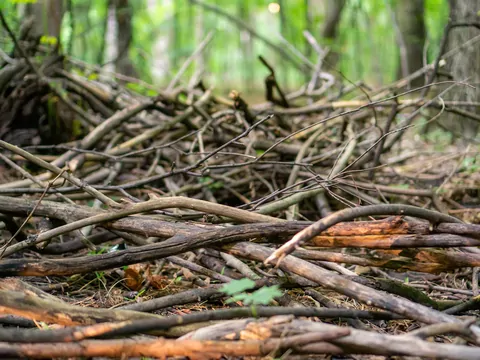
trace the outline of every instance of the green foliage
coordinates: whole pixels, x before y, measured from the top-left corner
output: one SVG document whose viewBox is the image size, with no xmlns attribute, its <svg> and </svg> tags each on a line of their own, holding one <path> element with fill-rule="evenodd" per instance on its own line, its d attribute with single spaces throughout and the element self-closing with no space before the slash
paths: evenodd
<svg viewBox="0 0 480 360">
<path fill-rule="evenodd" d="M 249 91 L 253 88 L 262 90 L 264 77 L 269 73 L 256 58 L 261 54 L 274 66 L 279 81 L 286 90 L 297 88 L 305 82 L 305 76 L 263 42 L 242 31 L 228 19 L 194 4 L 188 0 L 156 1 L 138 0 L 128 2 L 132 10 L 133 39 L 128 54 L 141 80 L 163 87 L 167 83 L 210 31 L 214 32 L 213 40 L 203 53 L 206 84 L 214 84 L 221 90 L 234 87 L 242 91 Z M 311 6 L 307 9 L 305 0 L 279 1 L 283 7 L 279 13 L 271 14 L 268 10 L 269 1 L 239 0 L 229 1 L 203 0 L 241 19 L 272 42 L 286 49 L 278 34 L 282 36 L 313 63 L 317 62 L 317 55 L 304 38 L 303 31 L 308 27 L 307 12 L 312 24 L 309 29 L 321 45 L 340 53 L 340 61 L 336 67 L 351 81 L 363 80 L 371 84 L 388 83 L 396 78 L 399 54 L 391 12 L 398 0 L 350 0 L 346 2 L 338 29 L 338 38 L 333 41 L 321 38 L 320 34 L 325 22 L 325 15 L 321 7 Z M 60 39 L 63 50 L 67 49 L 73 57 L 90 63 L 103 65 L 106 61 L 105 54 L 106 45 L 105 34 L 107 22 L 109 0 L 71 0 L 72 12 L 65 12 Z M 425 0 L 425 16 L 428 46 L 427 51 L 428 61 L 432 61 L 438 52 L 438 47 L 448 16 L 449 9 L 447 0 Z M 17 19 L 19 4 L 33 3 L 38 0 L 9 0 L 2 7 L 13 30 L 17 30 L 21 19 Z M 200 67 L 195 60 L 181 78 L 180 83 L 184 86 Z M 153 91 L 131 82 L 128 86 L 132 91 L 153 97 Z M 56 45 L 57 39 L 44 35 L 41 42 L 50 45 Z M 11 43 L 0 45 L 7 51 L 14 47 Z"/>
<path fill-rule="evenodd" d="M 9 0 L 11 3 L 16 4 L 32 4 L 37 3 L 38 0 Z"/>
<path fill-rule="evenodd" d="M 471 173 L 476 173 L 480 171 L 480 157 L 479 157 L 468 156 L 463 159 L 461 166 L 461 171 L 465 171 Z"/>
<path fill-rule="evenodd" d="M 143 95 L 153 97 L 158 95 L 158 92 L 157 92 L 142 85 L 138 83 L 129 82 L 126 85 L 127 88 L 133 91 Z"/>
<path fill-rule="evenodd" d="M 265 286 L 251 293 L 247 293 L 246 290 L 249 290 L 255 287 L 255 282 L 247 278 L 239 280 L 234 280 L 229 283 L 224 285 L 220 290 L 222 292 L 232 297 L 226 301 L 231 302 L 242 301 L 246 305 L 268 305 L 273 299 L 282 295 L 278 285 L 276 285 L 269 287 Z"/>
<path fill-rule="evenodd" d="M 226 284 L 219 290 L 229 296 L 246 291 L 255 287 L 255 283 L 252 279 L 244 278 L 239 280 L 234 280 L 229 283 Z"/>
<path fill-rule="evenodd" d="M 225 186 L 224 185 L 223 181 L 215 181 L 210 177 L 206 176 L 204 177 L 200 177 L 199 180 L 200 183 L 205 185 L 211 190 L 216 190 L 221 189 Z"/>
<path fill-rule="evenodd" d="M 446 145 L 451 144 L 453 139 L 453 134 L 440 128 L 435 128 L 433 129 L 428 131 L 428 132 L 425 136 L 425 140 L 433 144 L 434 144 L 434 149 L 437 151 L 443 151 Z"/>
<path fill-rule="evenodd" d="M 282 295 L 282 293 L 279 289 L 279 285 L 274 285 L 269 287 L 264 287 L 244 297 L 242 300 L 246 305 L 268 305 L 273 299 Z"/>
<path fill-rule="evenodd" d="M 46 45 L 54 46 L 57 45 L 58 41 L 58 39 L 57 38 L 53 36 L 49 36 L 43 35 L 40 39 L 40 43 Z"/>
</svg>

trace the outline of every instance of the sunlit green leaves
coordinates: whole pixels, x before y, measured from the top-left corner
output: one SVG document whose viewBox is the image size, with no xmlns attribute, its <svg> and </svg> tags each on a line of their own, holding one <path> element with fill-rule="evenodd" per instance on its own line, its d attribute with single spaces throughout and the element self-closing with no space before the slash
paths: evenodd
<svg viewBox="0 0 480 360">
<path fill-rule="evenodd" d="M 253 288 L 255 287 L 255 282 L 247 278 L 243 278 L 243 279 L 231 281 L 231 282 L 224 285 L 220 290 L 222 292 L 230 296 L 234 295 L 235 294 L 240 293 Z"/>
<path fill-rule="evenodd" d="M 227 302 L 233 302 L 242 301 L 246 305 L 269 305 L 273 299 L 282 295 L 282 293 L 279 289 L 278 285 L 271 286 L 269 287 L 265 286 L 251 293 L 247 293 L 246 291 L 255 288 L 255 282 L 249 279 L 245 278 L 240 280 L 234 280 L 224 286 L 219 290 L 227 295 L 232 296 Z"/>
<path fill-rule="evenodd" d="M 57 37 L 44 35 L 42 37 L 41 35 L 40 42 L 41 44 L 53 46 L 57 45 L 58 41 Z"/>
<path fill-rule="evenodd" d="M 130 82 L 126 84 L 126 87 L 131 90 L 140 94 L 153 97 L 158 95 L 158 92 L 157 92 L 142 85 L 138 83 Z"/>
</svg>

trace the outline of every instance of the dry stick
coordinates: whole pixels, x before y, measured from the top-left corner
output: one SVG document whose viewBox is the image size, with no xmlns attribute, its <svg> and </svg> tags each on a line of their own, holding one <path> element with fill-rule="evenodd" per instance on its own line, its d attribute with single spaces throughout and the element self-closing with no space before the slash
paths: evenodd
<svg viewBox="0 0 480 360">
<path fill-rule="evenodd" d="M 140 153 L 146 149 L 135 152 L 136 151 L 129 152 L 129 149 L 147 140 L 155 138 L 159 133 L 165 132 L 169 130 L 174 126 L 182 122 L 190 116 L 194 111 L 193 106 L 202 106 L 210 99 L 211 95 L 211 90 L 207 90 L 192 106 L 190 106 L 181 114 L 168 121 L 163 122 L 160 124 L 152 128 L 145 131 L 139 135 L 130 139 L 106 152 L 111 155 L 117 155 L 124 154 L 126 151 L 129 154 L 135 154 Z M 169 144 L 175 143 L 174 141 Z"/>
<path fill-rule="evenodd" d="M 96 144 L 99 140 L 103 139 L 105 135 L 117 127 L 123 122 L 142 111 L 148 109 L 154 102 L 145 102 L 147 103 L 136 104 L 116 113 L 110 118 L 105 120 L 86 136 L 79 144 L 80 149 L 87 149 Z M 75 156 L 77 152 L 73 151 L 68 151 L 59 157 L 54 161 L 51 164 L 44 162 L 51 167 L 55 167 L 64 166 L 66 162 Z M 26 179 L 5 184 L 1 184 L 0 188 L 13 188 L 27 186 L 31 184 L 30 180 Z M 50 178 L 50 174 L 47 173 L 36 176 L 37 180 L 46 180 Z M 52 171 L 51 169 L 46 167 L 47 166 L 39 165 L 46 168 Z"/>
<path fill-rule="evenodd" d="M 161 319 L 141 320 L 134 320 L 130 322 L 112 322 L 92 325 L 87 327 L 77 327 L 62 329 L 46 329 L 42 331 L 35 329 L 26 329 L 22 330 L 6 329 L 0 330 L 0 341 L 26 343 L 36 343 L 71 340 L 78 341 L 99 336 L 117 337 L 152 331 L 166 330 L 176 326 L 210 321 L 229 320 L 237 318 L 268 318 L 281 315 L 292 315 L 296 317 L 319 317 L 324 319 L 333 318 L 357 318 L 373 320 L 388 320 L 399 318 L 391 313 L 348 309 L 336 309 L 314 308 L 250 306 L 227 309 L 208 310 L 181 316 L 176 315 Z M 349 328 L 340 328 L 350 333 Z M 437 325 L 447 325 L 442 323 Z"/>
<path fill-rule="evenodd" d="M 138 216 L 134 217 L 120 219 L 112 223 L 104 224 L 105 228 L 121 231 L 126 231 L 149 236 L 153 236 L 165 238 L 180 234 L 189 234 L 210 228 L 218 228 L 214 225 L 200 226 L 194 224 L 176 223 L 161 220 L 148 216 Z M 87 206 L 74 206 L 52 201 L 43 201 L 37 209 L 34 216 L 47 216 L 51 218 L 59 219 L 68 223 L 101 214 L 107 213 L 107 211 L 95 210 Z M 24 216 L 29 214 L 36 202 L 24 198 L 0 196 L 0 212 Z"/>
<path fill-rule="evenodd" d="M 10 144 L 0 139 L 0 147 L 4 148 L 23 157 L 28 160 L 64 178 L 73 184 L 84 190 L 92 196 L 107 205 L 114 207 L 121 206 L 119 204 L 89 185 L 84 183 L 78 178 L 68 173 L 56 166 L 45 161 L 40 159 L 32 154 L 16 146 Z"/>
<path fill-rule="evenodd" d="M 121 169 L 122 164 L 120 163 L 116 163 L 104 182 L 104 184 L 108 185 L 110 183 L 114 181 Z M 80 230 L 81 233 L 84 238 L 90 234 L 93 228 L 94 227 L 90 226 Z M 101 206 L 101 202 L 97 199 L 96 199 L 91 207 L 94 209 L 99 209 Z"/>
<path fill-rule="evenodd" d="M 48 183 L 44 191 L 30 213 L 28 215 L 24 221 L 14 234 L 11 237 L 1 248 L 0 259 L 3 257 L 9 245 L 15 238 L 32 217 L 36 210 L 45 196 L 50 186 L 63 174 L 64 170 L 62 170 L 53 181 Z M 25 242 L 29 242 L 31 240 L 25 240 Z"/>
<path fill-rule="evenodd" d="M 125 358 L 136 357 L 151 357 L 163 359 L 174 357 L 185 357 L 193 360 L 248 356 L 255 357 L 264 357 L 280 350 L 286 350 L 292 348 L 299 348 L 303 345 L 310 344 L 325 344 L 325 342 L 337 339 L 348 334 L 348 329 L 339 328 L 328 332 L 309 332 L 304 334 L 278 338 L 270 338 L 263 340 L 228 341 L 175 340 L 162 338 L 145 340 L 131 339 L 107 340 L 85 340 L 77 342 L 57 342 L 41 344 L 0 343 L 0 356 L 7 358 L 15 357 L 25 358 L 90 357 Z M 323 346 L 323 350 L 333 346 Z"/>
<path fill-rule="evenodd" d="M 194 232 L 187 235 L 178 235 L 162 242 L 94 256 L 85 256 L 66 259 L 46 259 L 34 260 L 16 259 L 0 261 L 0 276 L 31 276 L 70 275 L 104 270 L 131 264 L 154 260 L 190 251 L 202 247 L 208 247 L 222 243 L 223 244 L 255 238 L 283 238 L 294 234 L 304 227 L 301 223 L 293 222 L 294 223 L 258 224 L 239 225 L 207 231 Z M 479 256 L 468 256 L 449 254 L 446 260 L 458 261 L 461 267 L 470 266 L 480 266 Z M 232 273 L 230 277 L 235 278 Z M 442 254 L 432 254 L 437 256 Z"/>
<path fill-rule="evenodd" d="M 347 318 L 355 317 L 374 320 L 379 319 L 393 319 L 398 317 L 390 313 L 384 312 L 366 311 L 350 309 L 328 309 L 310 308 L 288 307 L 276 307 L 252 306 L 227 309 L 208 310 L 182 316 L 172 316 L 166 319 L 156 319 L 137 321 L 126 324 L 119 328 L 105 333 L 102 335 L 111 336 L 123 336 L 138 333 L 142 333 L 154 330 L 165 330 L 175 326 L 209 321 L 228 320 L 238 318 L 254 317 L 258 318 L 271 317 L 282 315 L 292 315 L 296 317 Z M 65 330 L 50 330 L 51 333 L 61 333 Z M 8 341 L 8 338 L 0 338 L 0 341 Z M 41 335 L 39 337 L 46 339 L 49 336 Z"/>
<path fill-rule="evenodd" d="M 48 81 L 43 74 L 41 70 L 35 66 L 23 49 L 23 48 L 18 42 L 15 36 L 9 27 L 0 9 L 0 21 L 7 31 L 12 39 L 15 45 L 15 47 L 20 53 L 30 67 L 37 76 L 39 80 L 42 80 L 68 107 L 78 114 L 84 119 L 90 123 L 95 125 L 95 120 L 86 113 L 81 110 L 81 108 L 66 98 L 63 92 L 58 89 L 52 81 Z"/>
<path fill-rule="evenodd" d="M 324 192 L 326 190 L 323 187 L 315 189 L 309 190 L 297 193 L 287 197 L 265 205 L 258 208 L 257 212 L 263 214 L 269 214 L 275 212 L 280 211 L 295 205 L 304 200 L 318 195 Z M 332 169 L 327 177 L 335 177 L 342 169 L 347 163 L 349 158 L 353 152 L 357 143 L 357 137 L 352 137 L 354 138 L 350 139 L 346 146 L 343 154 L 338 160 L 335 165 Z M 285 189 L 294 188 L 298 185 L 293 184 L 289 186 L 288 183 Z"/>
<path fill-rule="evenodd" d="M 207 35 L 206 37 L 198 46 L 188 59 L 184 62 L 182 66 L 175 76 L 171 81 L 167 87 L 165 91 L 172 91 L 178 81 L 188 68 L 190 65 L 205 48 L 211 41 L 213 38 L 213 33 L 211 30 Z"/>
<path fill-rule="evenodd" d="M 224 297 L 224 294 L 219 292 L 220 285 L 211 285 L 210 287 L 204 288 L 197 288 L 190 290 L 188 290 L 174 294 L 148 300 L 138 303 L 133 303 L 126 305 L 120 306 L 120 309 L 125 310 L 132 310 L 142 312 L 150 312 L 169 307 L 194 303 L 202 302 L 213 299 Z"/>
<path fill-rule="evenodd" d="M 358 136 L 355 136 L 355 134 L 352 127 L 353 127 L 351 120 L 347 126 L 347 132 L 350 137 L 344 149 L 339 158 L 337 158 L 327 178 L 327 179 L 331 179 L 335 177 L 346 169 L 346 165 L 356 146 L 358 141 Z"/>
<path fill-rule="evenodd" d="M 24 177 L 26 177 L 41 187 L 44 188 L 44 193 L 48 193 L 50 189 L 49 189 L 51 185 L 52 184 L 56 181 L 51 182 L 53 183 L 48 184 L 44 184 L 22 168 L 12 161 L 7 157 L 0 153 L 0 159 L 1 159 L 10 166 L 21 173 Z M 56 197 L 65 201 L 70 204 L 76 205 L 75 204 L 75 202 L 62 194 L 55 189 L 52 189 L 52 191 Z M 59 177 L 57 176 L 56 180 Z"/>
<path fill-rule="evenodd" d="M 302 146 L 295 159 L 295 163 L 298 163 L 302 161 L 304 157 L 306 152 L 317 138 L 324 130 L 323 128 L 319 129 L 313 134 L 308 138 Z M 300 170 L 300 165 L 295 165 L 292 169 L 287 182 L 286 187 L 288 187 L 292 185 L 296 182 L 298 174 Z M 293 215 L 296 211 L 298 206 L 292 205 L 289 210 Z"/>
<path fill-rule="evenodd" d="M 278 140 L 272 145 L 261 155 L 255 160 L 258 161 L 265 156 L 272 150 L 283 142 L 306 130 L 317 127 L 326 122 L 331 120 L 357 112 L 365 108 L 392 100 L 396 99 L 401 96 L 406 95 L 415 91 L 418 91 L 425 87 L 422 87 L 412 90 L 380 100 L 371 102 L 352 110 L 343 112 L 339 114 L 336 114 L 327 118 L 314 123 L 300 129 Z M 443 82 L 438 82 L 437 85 L 448 83 L 459 84 L 458 82 L 450 81 L 445 81 Z M 361 158 L 357 158 L 356 162 L 357 161 Z M 431 84 L 427 86 L 432 86 Z M 432 99 L 430 102 L 434 100 Z M 399 130 L 403 130 L 403 128 Z M 349 165 L 347 168 L 351 166 Z M 302 114 L 302 112 L 299 113 Z"/>
<path fill-rule="evenodd" d="M 303 260 L 302 260 L 287 254 L 278 265 L 283 271 L 289 271 L 306 278 L 319 284 L 370 306 L 375 306 L 382 309 L 394 312 L 400 315 L 429 324 L 442 322 L 454 323 L 460 321 L 456 318 L 445 314 L 422 305 L 417 304 L 409 300 L 402 298 L 362 285 Z M 224 246 L 230 253 L 258 261 L 267 261 L 268 258 L 272 258 L 272 249 L 253 243 L 240 242 L 229 246 Z M 480 329 L 476 327 L 472 327 L 478 337 L 480 334 Z"/>
<path fill-rule="evenodd" d="M 190 172 L 189 171 L 197 169 L 199 167 L 209 159 L 219 153 L 225 148 L 234 143 L 240 139 L 246 136 L 257 127 L 267 120 L 271 119 L 274 115 L 268 115 L 254 124 L 239 135 L 231 139 L 207 155 L 203 157 L 193 164 L 180 169 L 174 170 L 164 174 L 152 176 L 152 177 L 145 179 L 134 181 L 124 184 L 118 186 L 102 187 L 103 188 L 111 190 L 114 190 L 134 188 L 147 184 L 151 182 L 161 180 L 174 175 L 183 174 Z M 156 131 L 157 127 L 152 129 L 152 131 Z M 161 128 L 165 130 L 165 125 Z M 240 164 L 239 166 L 244 166 L 244 164 Z M 132 142 L 135 138 L 131 140 Z M 256 162 L 257 160 L 252 161 Z M 116 148 L 112 149 L 115 150 Z"/>
<path fill-rule="evenodd" d="M 375 171 L 375 168 L 379 165 L 380 159 L 386 139 L 383 135 L 390 132 L 390 129 L 391 125 L 397 114 L 398 106 L 396 103 L 392 108 L 388 118 L 387 119 L 380 141 L 375 151 L 373 161 L 372 167 L 368 175 L 368 179 L 371 180 L 373 179 Z"/>
<path fill-rule="evenodd" d="M 194 263 L 190 261 L 185 260 L 177 256 L 170 256 L 165 259 L 175 264 L 193 271 L 204 275 L 216 280 L 227 283 L 233 280 L 227 276 L 223 275 L 199 265 Z"/>
<path fill-rule="evenodd" d="M 333 101 L 329 103 L 324 103 L 323 101 L 302 107 L 283 109 L 276 109 L 272 112 L 279 115 L 305 115 L 320 112 L 327 110 L 349 108 L 353 107 L 357 109 L 348 110 L 347 112 L 331 115 L 336 117 L 346 115 L 368 107 L 390 107 L 396 104 L 392 100 L 399 97 L 410 94 L 425 88 L 426 85 L 421 87 L 406 91 L 400 94 L 392 95 L 386 98 L 371 101 L 361 100 L 347 100 Z M 411 107 L 420 105 L 424 105 L 428 102 L 421 98 L 411 99 L 398 100 L 398 103 L 404 107 Z M 444 104 L 453 105 L 472 106 L 473 103 L 452 101 L 448 101 Z M 429 85 L 431 86 L 445 84 L 448 83 L 459 83 L 459 82 L 448 80 Z M 439 106 L 434 97 L 431 102 L 430 100 L 427 105 L 434 104 Z M 318 124 L 318 122 L 306 127 L 298 131 L 304 131 L 311 127 Z"/>
<path fill-rule="evenodd" d="M 263 222 L 267 223 L 276 222 L 283 222 L 284 220 L 272 217 L 230 207 L 205 201 L 183 197 L 172 197 L 170 198 L 162 198 L 148 201 L 136 204 L 126 209 L 115 212 L 104 213 L 70 223 L 44 232 L 38 235 L 36 239 L 23 241 L 9 247 L 4 250 L 4 255 L 7 256 L 33 245 L 50 239 L 54 237 L 83 227 L 102 223 L 123 218 L 130 215 L 156 210 L 170 208 L 185 208 L 215 214 L 215 215 L 228 217 L 242 222 L 253 223 L 258 223 Z"/>
<path fill-rule="evenodd" d="M 362 353 L 366 354 L 389 355 L 403 355 L 420 357 L 425 358 L 436 358 L 456 360 L 474 360 L 478 359 L 478 347 L 471 347 L 464 345 L 455 345 L 424 341 L 413 336 L 399 336 L 374 333 L 369 331 L 364 331 L 355 329 L 351 329 L 351 335 L 331 341 L 331 343 L 343 349 L 343 353 L 357 354 Z M 304 320 L 294 320 L 290 326 L 296 329 L 304 329 L 304 331 L 327 331 L 332 325 L 321 323 L 308 322 Z M 315 350 L 315 344 L 302 347 L 304 352 Z M 280 328 L 280 330 L 288 330 Z"/>
<path fill-rule="evenodd" d="M 411 127 L 411 124 L 414 119 L 420 112 L 424 108 L 428 106 L 436 100 L 437 98 L 442 100 L 442 108 L 444 108 L 445 104 L 442 99 L 442 96 L 449 91 L 454 87 L 461 84 L 470 87 L 474 86 L 461 82 L 453 82 L 453 84 L 449 86 L 439 94 L 434 97 L 423 104 L 416 110 L 409 115 L 403 122 L 403 123 L 407 124 L 402 128 L 398 130 L 406 128 Z M 401 131 L 396 134 L 391 140 L 389 144 L 386 144 L 384 150 L 388 151 L 401 139 L 405 132 Z M 434 120 L 438 117 L 438 115 L 427 121 L 429 123 Z M 425 85 L 425 86 L 417 89 L 417 90 L 424 89 L 428 88 L 429 85 Z M 440 82 L 436 84 L 441 84 Z"/>
<path fill-rule="evenodd" d="M 475 323 L 476 319 L 474 318 L 458 323 L 440 323 L 429 325 L 413 331 L 407 333 L 401 336 L 412 336 L 420 338 L 425 339 L 429 337 L 442 335 L 453 334 L 457 334 L 463 337 L 471 338 L 474 335 L 469 329 L 470 326 Z"/>
<path fill-rule="evenodd" d="M 237 270 L 243 275 L 250 279 L 255 280 L 259 280 L 260 276 L 255 273 L 249 266 L 245 264 L 240 260 L 229 254 L 220 251 L 220 255 L 225 262 L 226 265 L 231 267 Z"/>
<path fill-rule="evenodd" d="M 393 215 L 412 216 L 422 218 L 428 220 L 435 226 L 442 222 L 448 222 L 461 223 L 463 222 L 454 217 L 437 212 L 417 207 L 398 204 L 381 204 L 352 208 L 348 208 L 332 214 L 316 222 L 295 235 L 293 238 L 278 249 L 264 262 L 269 263 L 275 260 L 280 260 L 284 257 L 292 252 L 302 244 L 332 226 L 340 222 L 346 221 L 350 221 L 358 217 L 380 215 Z"/>
<path fill-rule="evenodd" d="M 208 247 L 215 244 L 242 241 L 253 238 L 276 237 L 286 237 L 297 232 L 305 225 L 292 223 L 270 223 L 238 225 L 207 231 L 194 232 L 186 235 L 180 234 L 158 243 L 131 248 L 124 250 L 92 256 L 90 255 L 65 259 L 61 258 L 32 260 L 28 259 L 10 259 L 0 262 L 0 276 L 25 276 L 70 275 L 110 269 L 121 266 L 144 262 L 179 254 L 203 247 Z"/>
<path fill-rule="evenodd" d="M 69 304 L 51 295 L 43 296 L 31 291 L 21 291 L 0 290 L 0 314 L 14 314 L 34 320 L 38 320 L 51 323 L 70 326 L 109 322 L 115 322 L 152 319 L 162 319 L 160 315 L 120 309 L 115 310 L 100 308 L 90 308 L 83 306 Z M 162 332 L 157 335 L 180 336 L 199 327 L 198 325 L 188 325 L 174 328 L 166 332 Z"/>
<path fill-rule="evenodd" d="M 352 181 L 345 179 L 339 178 L 334 179 L 340 184 L 350 187 L 359 188 L 364 190 L 382 192 L 388 193 L 408 196 L 431 197 L 435 194 L 432 190 L 420 189 L 404 189 L 386 185 L 379 185 L 374 183 L 370 183 L 358 181 Z"/>
</svg>

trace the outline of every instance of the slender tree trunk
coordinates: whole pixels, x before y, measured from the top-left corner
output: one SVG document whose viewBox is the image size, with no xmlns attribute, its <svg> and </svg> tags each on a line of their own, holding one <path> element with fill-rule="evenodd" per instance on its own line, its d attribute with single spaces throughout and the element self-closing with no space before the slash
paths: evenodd
<svg viewBox="0 0 480 360">
<path fill-rule="evenodd" d="M 171 73 L 171 64 L 173 60 L 173 54 L 175 51 L 172 44 L 174 44 L 173 39 L 172 32 L 167 33 L 163 31 L 153 31 L 155 37 L 152 48 L 152 67 L 151 72 L 154 83 L 166 80 Z M 161 5 L 173 10 L 169 15 L 175 17 L 175 0 L 163 0 Z M 152 14 L 160 4 L 155 0 L 147 0 L 147 7 Z"/>
<path fill-rule="evenodd" d="M 480 30 L 473 27 L 458 27 L 451 30 L 448 37 L 448 44 L 447 48 L 450 50 L 457 48 L 454 55 L 447 63 L 447 68 L 453 76 L 456 81 L 466 82 L 473 85 L 475 88 L 459 85 L 450 90 L 446 95 L 444 99 L 459 101 L 480 102 L 480 91 L 478 87 L 480 83 L 480 45 L 478 42 L 464 46 L 465 43 L 472 38 L 480 35 Z M 453 22 L 478 22 L 478 17 L 477 13 L 480 9 L 480 0 L 449 0 L 450 8 L 450 17 Z M 462 133 L 466 139 L 475 137 L 479 129 L 479 125 L 476 121 L 462 117 L 450 114 L 447 121 L 443 124 L 450 129 Z M 478 113 L 478 107 L 473 106 L 461 108 L 474 113 Z"/>
<path fill-rule="evenodd" d="M 323 39 L 325 39 L 330 48 L 330 51 L 325 60 L 325 65 L 332 68 L 335 67 L 339 60 L 339 54 L 336 50 L 336 46 L 335 42 L 337 38 L 339 23 L 340 23 L 342 11 L 346 2 L 345 0 L 326 0 L 326 6 L 325 23 L 321 34 Z"/>
<path fill-rule="evenodd" d="M 103 64 L 105 59 L 106 47 L 106 43 L 108 27 L 109 12 L 110 6 L 109 2 L 108 1 L 104 4 L 105 8 L 105 14 L 102 25 L 102 34 L 101 32 L 102 37 L 101 46 L 99 50 L 96 58 L 98 64 Z"/>
<path fill-rule="evenodd" d="M 26 9 L 26 16 L 34 16 L 33 34 L 36 36 L 41 36 L 43 35 L 53 37 L 60 39 L 60 33 L 62 20 L 64 12 L 63 0 L 37 0 L 37 2 L 28 5 Z"/>
<path fill-rule="evenodd" d="M 305 29 L 313 35 L 314 34 L 313 27 L 313 20 L 312 11 L 310 7 L 310 0 L 304 0 L 304 7 L 305 25 Z M 305 56 L 311 60 L 312 50 L 313 49 L 305 37 Z"/>
<path fill-rule="evenodd" d="M 243 59 L 242 63 L 243 63 L 242 73 L 241 75 L 243 79 L 244 83 L 244 91 L 249 93 L 253 90 L 254 86 L 255 72 L 254 73 L 255 65 L 253 50 L 253 45 L 252 38 L 249 32 L 245 30 L 240 30 L 240 44 L 242 52 Z M 250 24 L 250 1 L 244 1 L 242 2 L 238 2 L 237 11 L 240 18 Z"/>
<path fill-rule="evenodd" d="M 288 1 L 278 0 L 280 7 L 280 13 L 279 11 L 280 18 L 280 33 L 288 42 L 290 39 L 290 35 L 288 19 L 288 11 L 287 7 Z M 282 85 L 286 88 L 288 88 L 288 78 L 289 70 L 291 67 L 284 62 L 281 62 Z"/>
<path fill-rule="evenodd" d="M 400 58 L 397 74 L 397 78 L 402 78 L 410 74 L 423 67 L 423 53 L 425 44 L 426 32 L 424 17 L 424 0 L 403 0 L 397 1 L 396 10 L 396 24 L 393 26 L 398 26 L 397 37 L 397 41 L 403 55 Z M 413 87 L 418 87 L 423 85 L 424 81 L 421 77 L 410 84 Z"/>
<path fill-rule="evenodd" d="M 132 62 L 131 61 L 129 55 L 129 50 L 133 37 L 132 24 L 133 10 L 128 0 L 115 0 L 114 2 L 116 6 L 116 19 L 118 28 L 117 51 L 117 58 L 115 63 L 117 72 L 129 76 L 136 77 L 137 73 Z"/>
<path fill-rule="evenodd" d="M 118 47 L 117 43 L 118 39 L 118 25 L 116 20 L 115 11 L 115 4 L 114 0 L 109 0 L 107 15 L 107 28 L 105 34 L 106 43 L 105 52 L 105 56 L 106 64 L 103 69 L 108 72 L 115 72 L 115 67 L 114 62 L 118 55 L 117 52 Z"/>
<path fill-rule="evenodd" d="M 18 6 L 20 17 L 22 21 L 19 33 L 19 40 L 23 41 L 25 40 L 29 41 L 27 45 L 24 45 L 23 50 L 30 55 L 34 54 L 39 40 L 42 36 L 46 36 L 57 39 L 57 44 L 60 45 L 60 40 L 61 26 L 64 13 L 63 2 L 60 0 L 38 0 L 36 3 L 20 4 Z"/>
</svg>

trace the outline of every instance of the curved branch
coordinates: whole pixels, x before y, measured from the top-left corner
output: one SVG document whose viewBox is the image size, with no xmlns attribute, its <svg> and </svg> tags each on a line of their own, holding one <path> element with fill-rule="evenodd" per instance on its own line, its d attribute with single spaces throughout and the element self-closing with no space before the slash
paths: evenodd
<svg viewBox="0 0 480 360">
<path fill-rule="evenodd" d="M 463 222 L 454 217 L 434 211 L 408 205 L 394 204 L 381 204 L 377 205 L 373 205 L 346 209 L 339 211 L 324 218 L 311 225 L 298 233 L 289 241 L 282 246 L 266 259 L 265 262 L 267 264 L 275 260 L 280 259 L 291 253 L 302 244 L 309 240 L 323 231 L 340 222 L 352 220 L 359 217 L 378 215 L 402 215 L 411 216 L 428 220 L 435 225 L 442 222 L 451 223 L 461 223 Z"/>
</svg>

